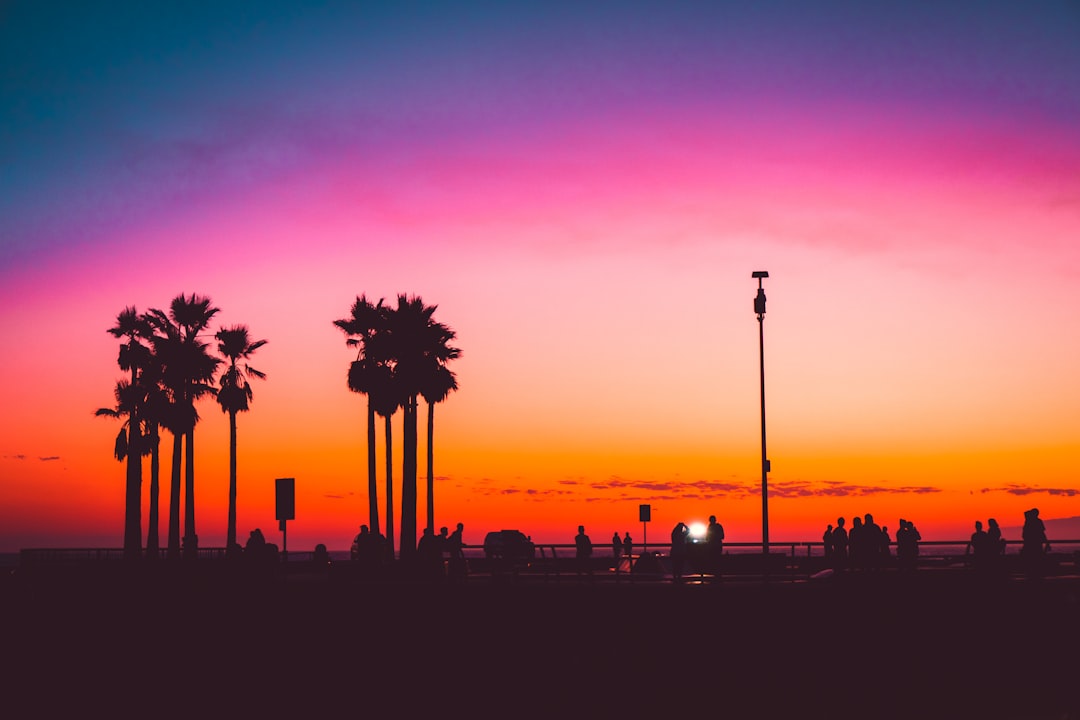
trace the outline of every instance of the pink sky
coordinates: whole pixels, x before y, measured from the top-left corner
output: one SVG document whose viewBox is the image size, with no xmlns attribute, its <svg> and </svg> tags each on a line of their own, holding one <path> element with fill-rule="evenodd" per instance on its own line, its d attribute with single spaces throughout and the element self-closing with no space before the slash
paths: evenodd
<svg viewBox="0 0 1080 720">
<path fill-rule="evenodd" d="M 732 540 L 760 540 L 758 359 L 751 270 L 767 269 L 766 365 L 774 538 L 812 539 L 840 513 L 920 519 L 924 536 L 963 537 L 974 519 L 994 515 L 1007 527 L 1037 504 L 1045 517 L 1079 516 L 1080 339 L 1075 331 L 1080 289 L 1080 139 L 1069 116 L 1077 94 L 1009 105 L 956 96 L 914 103 L 911 94 L 836 90 L 812 98 L 789 87 L 753 92 L 722 76 L 694 88 L 689 70 L 668 66 L 674 84 L 625 88 L 634 66 L 622 47 L 602 52 L 620 71 L 591 70 L 564 95 L 538 81 L 512 92 L 502 85 L 523 69 L 453 74 L 446 89 L 421 72 L 373 97 L 323 93 L 302 79 L 319 76 L 316 64 L 298 64 L 294 105 L 266 105 L 260 89 L 171 114 L 165 100 L 139 111 L 121 106 L 102 141 L 118 160 L 94 177 L 98 150 L 87 147 L 83 167 L 26 186 L 36 194 L 1 229 L 14 239 L 0 269 L 0 324 L 7 338 L 0 401 L 0 549 L 56 544 L 120 544 L 123 468 L 109 456 L 115 426 L 91 413 L 110 400 L 117 344 L 105 331 L 121 308 L 160 306 L 181 292 L 210 295 L 224 324 L 243 322 L 268 342 L 255 365 L 269 374 L 240 424 L 241 530 L 272 527 L 272 478 L 295 475 L 302 502 L 294 542 L 344 547 L 365 515 L 362 400 L 344 386 L 350 354 L 332 320 L 345 316 L 356 295 L 420 294 L 457 333 L 464 356 L 454 365 L 462 389 L 437 409 L 438 525 L 465 521 L 468 541 L 497 526 L 518 527 L 548 542 L 569 541 L 582 521 L 600 538 L 636 527 L 637 504 L 653 498 L 657 537 L 677 521 L 720 515 Z M 228 425 L 215 405 L 206 404 L 197 437 L 203 544 L 223 542 Z"/>
</svg>

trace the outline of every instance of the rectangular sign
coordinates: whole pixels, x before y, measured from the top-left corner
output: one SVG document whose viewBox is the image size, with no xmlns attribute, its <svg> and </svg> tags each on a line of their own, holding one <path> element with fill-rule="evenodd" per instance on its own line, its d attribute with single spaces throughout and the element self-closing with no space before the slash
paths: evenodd
<svg viewBox="0 0 1080 720">
<path fill-rule="evenodd" d="M 275 481 L 276 514 L 274 518 L 280 521 L 291 520 L 295 519 L 295 478 L 278 478 Z"/>
<path fill-rule="evenodd" d="M 639 520 L 642 522 L 647 522 L 651 520 L 651 506 L 648 504 L 643 504 L 639 506 Z"/>
</svg>

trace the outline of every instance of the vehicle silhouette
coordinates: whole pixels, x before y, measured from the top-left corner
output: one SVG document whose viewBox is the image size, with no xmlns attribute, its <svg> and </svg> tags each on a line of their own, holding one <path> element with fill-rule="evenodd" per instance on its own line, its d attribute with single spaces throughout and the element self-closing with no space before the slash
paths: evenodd
<svg viewBox="0 0 1080 720">
<path fill-rule="evenodd" d="M 483 546 L 486 557 L 490 560 L 515 561 L 532 561 L 535 556 L 535 545 L 525 534 L 517 530 L 500 530 L 490 532 L 486 535 Z"/>
</svg>

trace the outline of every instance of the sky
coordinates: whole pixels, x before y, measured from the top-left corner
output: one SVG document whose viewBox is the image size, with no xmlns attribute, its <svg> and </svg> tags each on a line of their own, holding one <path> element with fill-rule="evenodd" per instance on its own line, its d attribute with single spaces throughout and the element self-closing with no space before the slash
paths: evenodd
<svg viewBox="0 0 1080 720">
<path fill-rule="evenodd" d="M 221 309 L 213 327 L 243 323 L 265 344 L 250 363 L 267 374 L 238 423 L 238 535 L 260 526 L 270 541 L 283 542 L 274 517 L 274 478 L 295 477 L 297 498 L 288 547 L 344 549 L 367 516 L 365 400 L 345 385 L 352 351 L 332 321 L 347 316 L 354 299 L 419 295 L 457 335 L 459 389 L 435 410 L 436 527 L 464 522 L 466 543 L 480 543 L 488 529 L 519 528 L 538 542 L 570 542 L 581 523 L 597 543 L 616 531 L 664 542 L 675 524 L 718 516 L 730 542 L 761 542 L 761 408 L 754 270 L 767 270 L 764 334 L 771 541 L 815 540 L 836 517 L 868 514 L 894 532 L 900 517 L 915 521 L 925 539 L 966 539 L 975 520 L 996 517 L 1008 533 L 1033 506 L 1047 519 L 1080 517 L 1080 83 L 1080 6 L 1072 2 L 606 2 L 40 3 L 15 0 L 0 7 L 0 549 L 118 546 L 122 545 L 124 467 L 111 456 L 117 422 L 93 413 L 111 404 L 119 342 L 106 332 L 122 308 L 164 308 L 179 293 L 206 295 Z M 196 433 L 196 513 L 201 547 L 225 544 L 229 449 L 227 416 L 207 400 Z M 395 420 L 395 480 L 400 481 L 400 415 Z M 639 523 L 639 504 L 651 505 L 651 523 Z"/>
</svg>

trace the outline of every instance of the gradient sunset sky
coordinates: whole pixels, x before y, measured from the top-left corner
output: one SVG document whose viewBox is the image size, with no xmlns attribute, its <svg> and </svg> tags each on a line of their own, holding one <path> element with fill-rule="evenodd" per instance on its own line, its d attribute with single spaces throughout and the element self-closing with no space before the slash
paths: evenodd
<svg viewBox="0 0 1080 720">
<path fill-rule="evenodd" d="M 352 351 L 332 321 L 346 316 L 356 296 L 420 295 L 457 334 L 459 391 L 436 409 L 436 525 L 465 524 L 465 542 L 480 542 L 488 529 L 520 528 L 539 542 L 570 542 L 581 523 L 598 543 L 628 530 L 640 541 L 639 503 L 652 504 L 649 539 L 665 540 L 674 524 L 719 516 L 730 541 L 761 541 L 760 434 L 755 270 L 768 270 L 765 329 L 771 540 L 815 540 L 834 518 L 870 512 L 894 533 L 899 517 L 913 519 L 926 540 L 966 537 L 975 518 L 1017 527 L 1030 506 L 1047 518 L 1080 516 L 1080 11 L 1076 2 L 574 2 L 514 3 L 34 2 L 0 6 L 0 549 L 122 545 L 124 469 L 111 455 L 117 424 L 92 412 L 112 403 L 118 342 L 106 332 L 124 306 L 164 307 L 179 293 L 208 295 L 221 310 L 214 327 L 242 322 L 267 343 L 251 361 L 268 375 L 239 424 L 239 538 L 258 526 L 277 543 L 272 480 L 296 477 L 298 518 L 289 525 L 289 548 L 345 548 L 366 516 L 365 401 L 345 386 Z M 228 419 L 208 400 L 196 433 L 196 493 L 200 546 L 224 545 L 228 475 Z"/>
</svg>

